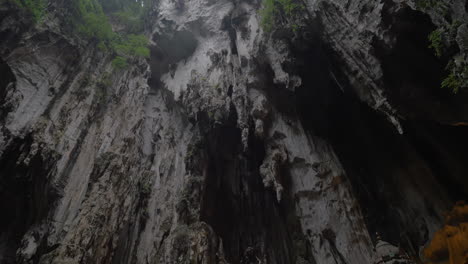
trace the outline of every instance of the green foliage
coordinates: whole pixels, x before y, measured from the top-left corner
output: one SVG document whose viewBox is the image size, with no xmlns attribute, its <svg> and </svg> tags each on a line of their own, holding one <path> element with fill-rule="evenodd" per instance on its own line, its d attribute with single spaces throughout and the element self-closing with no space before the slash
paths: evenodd
<svg viewBox="0 0 468 264">
<path fill-rule="evenodd" d="M 115 51 L 120 54 L 124 55 L 141 57 L 145 57 L 145 58 L 149 57 L 150 53 L 150 52 L 147 46 L 148 44 L 148 39 L 143 35 L 137 35 L 131 34 L 127 36 L 126 36 L 116 43 L 114 47 Z"/>
<path fill-rule="evenodd" d="M 442 82 L 441 87 L 444 88 L 451 90 L 454 94 L 457 94 L 461 89 L 465 89 L 468 88 L 468 66 L 462 67 L 458 67 L 453 64 L 455 63 L 451 63 L 448 67 L 450 71 L 450 73 Z"/>
<path fill-rule="evenodd" d="M 430 43 L 429 47 L 434 50 L 435 54 L 439 58 L 443 56 L 445 57 L 450 56 L 449 52 L 454 44 L 459 26 L 463 23 L 455 19 L 450 25 L 441 27 L 435 30 L 429 34 L 428 39 Z M 449 73 L 447 77 L 442 81 L 441 86 L 443 88 L 451 90 L 455 94 L 459 92 L 462 89 L 468 88 L 468 67 L 464 66 L 456 65 L 454 59 L 452 58 L 446 68 Z"/>
<path fill-rule="evenodd" d="M 0 2 L 1 3 L 7 3 L 7 2 L 11 3 L 15 5 L 19 8 L 25 11 L 29 14 L 30 14 L 33 19 L 34 22 L 38 22 L 41 20 L 45 13 L 45 11 L 47 4 L 46 0 L 4 0 Z"/>
<path fill-rule="evenodd" d="M 71 2 L 70 8 L 71 16 L 69 21 L 74 31 L 78 32 L 81 35 L 86 38 L 94 40 L 100 44 L 102 49 L 103 45 L 109 45 L 117 35 L 112 31 L 112 27 L 109 22 L 108 18 L 103 11 L 101 5 L 95 0 L 75 0 Z"/>
<path fill-rule="evenodd" d="M 292 32 L 298 32 L 300 27 L 298 26 L 300 25 L 294 24 L 290 26 L 292 27 L 290 28 L 294 31 Z"/>
<path fill-rule="evenodd" d="M 88 13 L 83 16 L 83 23 L 78 24 L 77 29 L 83 35 L 88 38 L 94 38 L 100 41 L 110 42 L 115 38 L 115 34 L 112 30 L 112 28 L 106 16 L 102 14 L 96 13 Z"/>
<path fill-rule="evenodd" d="M 442 57 L 444 52 L 448 48 L 445 46 L 450 46 L 456 39 L 458 27 L 462 24 L 459 20 L 455 20 L 450 25 L 439 28 L 430 33 L 428 37 L 430 43 L 429 47 L 433 49 L 437 57 Z"/>
<path fill-rule="evenodd" d="M 129 57 L 149 57 L 148 40 L 143 34 L 132 34 L 143 31 L 143 21 L 146 10 L 143 5 L 143 1 L 125 0 L 73 0 L 70 9 L 71 13 L 70 24 L 73 30 L 83 37 L 96 43 L 99 50 L 103 52 L 107 52 L 116 53 L 117 55 L 112 62 L 113 68 L 120 69 L 127 67 Z M 113 31 L 109 18 L 105 11 L 109 12 L 113 12 L 112 17 L 122 24 L 126 24 L 127 30 L 124 32 L 117 33 Z M 103 4 L 104 8 L 100 5 Z"/>
<path fill-rule="evenodd" d="M 126 58 L 120 56 L 116 56 L 112 61 L 112 66 L 116 69 L 123 69 L 127 67 L 128 65 Z"/>
<path fill-rule="evenodd" d="M 131 57 L 142 57 L 147 58 L 150 54 L 148 47 L 148 39 L 141 33 L 144 29 L 143 22 L 149 12 L 148 8 L 153 0 L 70 0 L 67 5 L 68 15 L 67 13 L 65 24 L 67 29 L 96 44 L 99 51 L 113 53 L 119 55 L 112 61 L 112 65 L 117 68 L 124 68 Z M 0 0 L 0 3 L 10 3 L 25 11 L 29 12 L 36 22 L 40 20 L 44 15 L 48 0 Z M 110 16 L 116 22 L 125 27 L 121 32 L 114 32 L 110 20 Z"/>
<path fill-rule="evenodd" d="M 138 33 L 143 31 L 144 27 L 143 22 L 148 14 L 151 1 L 152 0 L 99 0 L 105 12 L 111 15 L 112 18 L 122 26 L 124 26 L 124 31 L 128 33 Z"/>
<path fill-rule="evenodd" d="M 260 10 L 261 22 L 261 26 L 266 32 L 270 32 L 276 27 L 280 24 L 284 25 L 288 25 L 295 31 L 297 31 L 299 26 L 296 24 L 290 22 L 290 21 L 296 19 L 300 11 L 304 8 L 301 4 L 299 4 L 294 0 L 263 0 L 263 9 Z"/>
<path fill-rule="evenodd" d="M 31 13 L 35 21 L 37 22 L 41 20 L 45 12 L 46 6 L 47 4 L 45 0 L 23 0 L 22 2 L 24 7 Z"/>
<path fill-rule="evenodd" d="M 289 17 L 294 15 L 296 11 L 302 8 L 302 6 L 296 3 L 292 0 L 277 0 L 281 7 L 285 13 L 285 15 Z"/>
<path fill-rule="evenodd" d="M 437 57 L 441 57 L 442 56 L 443 48 L 444 48 L 443 44 L 442 33 L 441 29 L 437 29 L 430 33 L 430 34 L 428 38 L 430 43 L 429 48 L 432 48 L 434 51 Z"/>
<path fill-rule="evenodd" d="M 451 90 L 452 92 L 456 94 L 459 90 L 461 86 L 461 84 L 460 80 L 454 72 L 453 72 L 449 74 L 449 76 L 444 79 L 441 84 L 442 88 L 446 88 Z"/>
<path fill-rule="evenodd" d="M 97 47 L 100 51 L 105 52 L 109 51 L 109 50 L 106 44 L 104 43 L 106 42 L 100 41 L 97 46 Z"/>
<path fill-rule="evenodd" d="M 436 0 L 418 0 L 414 3 L 416 4 L 416 8 L 423 10 L 440 8 L 445 9 L 446 7 L 445 3 L 442 2 L 444 1 Z"/>
<path fill-rule="evenodd" d="M 109 46 L 117 38 L 117 34 L 112 31 L 112 27 L 110 23 L 108 14 L 119 23 L 125 26 L 127 33 L 137 33 L 143 31 L 143 20 L 147 13 L 147 8 L 143 7 L 143 2 L 130 0 L 111 0 L 107 1 L 91 0 L 73 0 L 71 6 L 71 21 L 72 27 L 86 38 L 95 39 L 99 42 L 103 42 Z M 105 4 L 103 9 L 100 3 Z"/>
<path fill-rule="evenodd" d="M 415 1 L 416 9 L 418 9 L 426 12 L 429 11 L 434 11 L 445 17 L 449 16 L 450 8 L 444 1 L 438 0 L 417 0 Z"/>
<path fill-rule="evenodd" d="M 263 28 L 266 32 L 270 32 L 273 28 L 274 26 L 274 22 L 275 18 L 277 15 L 278 10 L 275 6 L 275 0 L 265 0 L 263 4 L 264 4 L 264 8 L 260 11 L 261 20 L 261 24 Z"/>
<path fill-rule="evenodd" d="M 127 37 L 122 33 L 123 37 L 113 31 L 107 14 L 103 10 L 99 1 L 97 0 L 73 0 L 70 8 L 71 14 L 70 22 L 73 28 L 84 37 L 90 39 L 94 40 L 98 43 L 100 50 L 106 50 L 106 46 L 111 50 L 118 45 L 123 45 L 122 41 L 124 41 Z M 132 0 L 121 0 L 118 5 L 116 4 L 110 5 L 113 7 L 123 5 L 123 3 L 127 3 L 127 10 L 137 10 L 135 11 L 116 11 L 113 16 L 129 24 L 132 32 L 142 31 L 143 29 L 142 15 L 144 12 L 140 3 Z M 128 37 L 132 41 L 136 35 L 132 35 Z M 140 9 L 136 8 L 131 8 L 128 6 L 139 6 Z M 139 39 L 145 39 L 141 34 Z M 111 1 L 105 3 L 112 3 L 117 1 Z M 109 9 L 114 10 L 110 7 L 106 7 Z"/>
</svg>

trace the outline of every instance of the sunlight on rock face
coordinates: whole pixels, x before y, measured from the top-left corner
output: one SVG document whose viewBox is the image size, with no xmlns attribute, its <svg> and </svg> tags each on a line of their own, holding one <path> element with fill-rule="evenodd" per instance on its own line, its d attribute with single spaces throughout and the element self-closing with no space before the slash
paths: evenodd
<svg viewBox="0 0 468 264">
<path fill-rule="evenodd" d="M 464 264 L 468 263 L 468 205 L 463 202 L 458 202 L 446 218 L 446 223 L 444 227 L 436 233 L 428 247 L 424 250 L 423 254 L 430 264 Z"/>
</svg>

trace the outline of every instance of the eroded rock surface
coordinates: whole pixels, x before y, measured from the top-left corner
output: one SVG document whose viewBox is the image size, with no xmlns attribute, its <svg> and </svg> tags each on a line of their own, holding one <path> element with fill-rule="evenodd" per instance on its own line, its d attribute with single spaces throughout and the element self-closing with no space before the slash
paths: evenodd
<svg viewBox="0 0 468 264">
<path fill-rule="evenodd" d="M 467 164 L 466 91 L 456 95 L 439 88 L 448 58 L 437 58 L 428 47 L 427 35 L 433 30 L 448 23 L 436 10 L 419 8 L 413 1 L 372 1 L 360 0 L 306 1 L 299 31 L 282 28 L 266 33 L 260 25 L 260 1 L 223 0 L 155 1 L 147 33 L 151 38 L 151 56 L 149 60 L 135 59 L 127 70 L 112 69 L 110 55 L 61 29 L 59 15 L 52 12 L 35 27 L 11 6 L 0 7 L 0 74 L 0 210 L 5 213 L 0 222 L 0 263 L 241 263 L 354 264 L 373 263 L 376 258 L 374 247 L 376 231 L 414 259 L 420 259 L 420 252 L 443 223 L 443 212 L 468 195 Z M 456 0 L 443 2 L 449 6 L 448 15 L 460 22 L 456 39 L 458 62 L 466 61 L 466 8 Z M 58 10 L 61 1 L 50 1 Z"/>
</svg>

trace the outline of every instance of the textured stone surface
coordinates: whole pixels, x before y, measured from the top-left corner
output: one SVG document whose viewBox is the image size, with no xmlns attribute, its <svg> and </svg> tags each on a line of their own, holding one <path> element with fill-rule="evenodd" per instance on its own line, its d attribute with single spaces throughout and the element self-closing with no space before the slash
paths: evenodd
<svg viewBox="0 0 468 264">
<path fill-rule="evenodd" d="M 150 20 L 151 56 L 149 60 L 135 60 L 127 70 L 113 70 L 110 64 L 111 57 L 61 30 L 59 14 L 48 14 L 44 23 L 33 27 L 9 6 L 1 7 L 0 34 L 5 41 L 0 45 L 0 199 L 0 209 L 5 213 L 0 226 L 0 259 L 2 263 L 257 263 L 372 263 L 376 257 L 374 246 L 376 231 L 417 260 L 420 250 L 443 223 L 442 213 L 468 194 L 465 128 L 446 125 L 465 121 L 464 95 L 442 94 L 441 100 L 433 96 L 440 83 L 420 79 L 423 75 L 444 67 L 420 39 L 401 44 L 397 37 L 420 31 L 424 37 L 441 22 L 437 12 L 426 15 L 403 2 L 354 0 L 308 1 L 299 32 L 281 28 L 267 35 L 259 25 L 260 1 L 202 0 L 180 1 L 162 0 L 156 3 Z M 423 69 L 405 83 L 394 82 L 395 76 L 404 76 L 397 69 L 414 58 L 404 56 L 414 49 L 424 49 L 421 61 L 410 65 Z M 462 1 L 453 1 L 453 15 L 464 19 L 467 14 L 457 7 Z M 401 25 L 413 20 L 421 22 L 405 32 Z M 404 89 L 415 91 L 411 98 L 400 92 Z M 459 40 L 463 48 L 463 29 L 460 25 Z M 423 89 L 427 83 L 436 86 L 432 89 Z"/>
<path fill-rule="evenodd" d="M 457 263 L 463 263 L 468 261 L 467 249 L 468 241 L 467 235 L 468 227 L 467 221 L 468 217 L 468 207 L 465 203 L 460 202 L 447 214 L 444 227 L 436 233 L 428 246 L 424 251 L 425 260 L 430 261 L 427 263 L 446 263 L 450 264 Z"/>
</svg>

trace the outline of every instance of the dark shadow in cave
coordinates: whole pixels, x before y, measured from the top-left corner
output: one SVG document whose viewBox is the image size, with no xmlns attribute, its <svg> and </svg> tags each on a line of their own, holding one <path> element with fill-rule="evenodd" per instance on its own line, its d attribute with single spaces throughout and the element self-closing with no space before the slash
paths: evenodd
<svg viewBox="0 0 468 264">
<path fill-rule="evenodd" d="M 20 240 L 28 229 L 34 224 L 39 224 L 47 215 L 53 203 L 58 197 L 58 193 L 48 185 L 47 177 L 55 161 L 52 157 L 48 160 L 44 161 L 41 155 L 40 151 L 30 159 L 28 164 L 24 164 L 25 154 L 29 153 L 33 140 L 31 136 L 28 136 L 24 139 L 17 139 L 13 141 L 9 148 L 6 149 L 0 162 L 0 210 L 2 213 L 0 220 L 0 251 L 3 251 L 3 258 L 0 263 L 15 263 L 15 257 L 16 251 L 20 245 Z M 41 251 L 47 249 L 40 245 L 37 256 L 40 257 Z M 32 261 L 37 264 L 38 259 Z"/>
<path fill-rule="evenodd" d="M 209 158 L 208 178 L 204 193 L 201 220 L 207 222 L 222 239 L 226 257 L 229 263 L 249 263 L 265 257 L 268 263 L 295 263 L 291 240 L 287 214 L 282 203 L 278 203 L 274 192 L 264 188 L 259 171 L 259 167 L 263 160 L 265 154 L 263 143 L 251 137 L 249 144 L 251 150 L 245 156 L 242 152 L 241 133 L 236 126 L 235 117 L 230 124 L 216 128 L 207 134 L 207 150 Z"/>
<path fill-rule="evenodd" d="M 387 1 L 384 6 L 383 17 L 384 24 L 389 28 L 388 34 L 395 40 L 391 47 L 374 37 L 373 44 L 376 57 L 381 61 L 384 77 L 383 81 L 387 94 L 393 105 L 399 105 L 399 112 L 410 118 L 424 120 L 438 120 L 444 123 L 462 119 L 468 115 L 468 108 L 465 103 L 468 99 L 468 93 L 464 92 L 455 95 L 448 89 L 441 89 L 442 80 L 450 73 L 445 69 L 451 56 L 457 52 L 458 47 L 452 47 L 450 51 L 445 52 L 442 58 L 435 57 L 435 51 L 429 47 L 430 42 L 428 37 L 436 28 L 428 15 L 405 6 L 392 13 L 387 11 L 393 8 L 394 3 Z"/>
<path fill-rule="evenodd" d="M 173 75 L 178 62 L 188 58 L 192 55 L 198 46 L 198 42 L 193 33 L 189 31 L 175 31 L 174 33 L 170 33 L 158 35 L 154 35 L 153 38 L 157 45 L 155 46 L 151 46 L 150 64 L 151 72 L 151 77 L 148 82 L 151 87 L 155 88 L 161 85 L 160 77 L 164 74 L 169 72 Z"/>
<path fill-rule="evenodd" d="M 11 69 L 5 61 L 3 61 L 0 57 L 0 71 L 2 78 L 0 78 L 0 104 L 3 104 L 5 98 L 7 93 L 7 88 L 9 84 L 14 82 L 17 80 L 16 79 Z"/>
<path fill-rule="evenodd" d="M 7 63 L 0 58 L 0 76 L 2 76 L 0 79 L 0 121 L 5 119 L 6 116 L 10 110 L 10 109 L 5 107 L 4 105 L 7 94 L 9 89 L 11 89 L 11 85 L 15 85 L 16 79 L 11 69 Z"/>
<path fill-rule="evenodd" d="M 427 211 L 442 223 L 441 212 L 435 212 L 432 201 L 438 197 L 448 196 L 452 202 L 468 196 L 466 188 L 467 180 L 463 178 L 468 169 L 465 161 L 468 157 L 468 148 L 467 129 L 409 121 L 403 123 L 406 134 L 400 136 L 382 114 L 377 113 L 357 98 L 340 70 L 342 63 L 319 39 L 315 38 L 309 43 L 292 44 L 298 62 L 296 71 L 303 79 L 303 85 L 296 90 L 296 107 L 304 127 L 312 133 L 328 140 L 332 145 L 348 175 L 360 204 L 371 235 L 378 231 L 388 241 L 394 244 L 400 244 L 411 254 L 418 257 L 418 248 L 428 240 L 427 228 L 421 216 L 411 210 L 407 203 L 409 198 L 403 196 L 400 188 L 402 183 L 409 182 L 421 187 L 413 187 L 424 199 Z M 419 93 L 424 87 L 437 87 L 443 74 L 443 63 L 434 60 L 432 53 L 425 51 L 415 53 L 419 60 L 409 62 L 408 54 L 419 49 L 427 49 L 426 42 L 421 39 L 423 35 L 409 36 L 412 30 L 402 26 L 407 32 L 402 34 L 403 38 L 389 54 L 384 64 L 386 87 L 414 89 Z M 438 189 L 425 183 L 429 175 L 421 173 L 415 174 L 408 169 L 413 166 L 429 166 L 436 179 L 444 188 Z M 418 105 L 407 104 L 403 106 L 414 112 L 431 107 L 431 103 L 421 100 Z M 414 19 L 410 22 L 419 26 L 421 17 L 411 14 L 399 18 Z M 432 196 L 428 196 L 419 188 L 426 188 Z M 437 88 L 434 93 L 447 93 Z M 405 104 L 403 97 L 400 104 Z M 400 81 L 396 76 L 402 76 Z M 457 176 L 446 177 L 451 174 Z"/>
<path fill-rule="evenodd" d="M 464 126 L 450 126 L 442 125 L 430 122 L 418 122 L 415 121 L 403 123 L 407 138 L 432 170 L 439 176 L 438 179 L 443 185 L 447 187 L 448 193 L 453 201 L 457 201 L 466 200 L 468 196 L 468 181 L 466 176 L 468 172 L 468 139 L 468 127 Z"/>
</svg>

